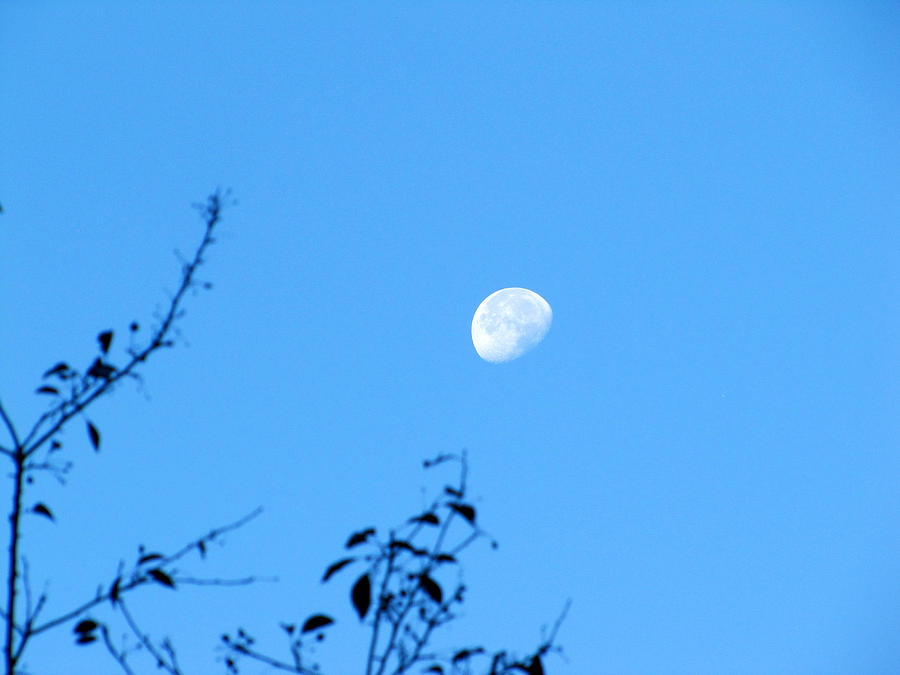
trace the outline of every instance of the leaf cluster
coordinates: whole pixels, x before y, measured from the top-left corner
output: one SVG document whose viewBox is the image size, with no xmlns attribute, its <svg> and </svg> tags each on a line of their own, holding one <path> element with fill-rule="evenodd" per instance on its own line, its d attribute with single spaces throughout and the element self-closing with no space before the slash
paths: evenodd
<svg viewBox="0 0 900 675">
<path fill-rule="evenodd" d="M 433 650 L 430 646 L 436 630 L 457 618 L 459 607 L 465 602 L 466 586 L 461 582 L 460 555 L 479 538 L 489 538 L 477 521 L 476 509 L 468 500 L 466 485 L 467 461 L 463 455 L 443 455 L 425 462 L 426 469 L 453 460 L 461 466 L 457 485 L 445 485 L 441 493 L 424 512 L 414 515 L 382 536 L 371 526 L 352 532 L 344 545 L 348 553 L 326 567 L 321 582 L 327 583 L 356 567 L 349 593 L 350 604 L 360 621 L 371 632 L 363 671 L 367 675 L 400 675 L 418 667 L 419 671 L 444 675 L 471 674 L 475 668 L 488 675 L 498 675 L 521 672 L 531 675 L 544 674 L 542 658 L 553 649 L 556 630 L 525 658 L 518 660 L 505 651 L 490 652 L 484 646 L 472 646 L 445 652 Z M 291 660 L 283 660 L 257 651 L 252 638 L 243 630 L 222 636 L 222 645 L 226 651 L 225 663 L 229 673 L 239 673 L 241 659 L 260 661 L 283 671 L 306 674 L 323 672 L 319 663 L 309 661 L 311 637 L 317 642 L 325 639 L 325 629 L 335 622 L 328 614 L 314 613 L 306 620 L 299 632 L 295 632 L 295 624 L 282 622 L 280 626 L 287 633 Z M 448 582 L 454 571 L 457 581 Z"/>
</svg>

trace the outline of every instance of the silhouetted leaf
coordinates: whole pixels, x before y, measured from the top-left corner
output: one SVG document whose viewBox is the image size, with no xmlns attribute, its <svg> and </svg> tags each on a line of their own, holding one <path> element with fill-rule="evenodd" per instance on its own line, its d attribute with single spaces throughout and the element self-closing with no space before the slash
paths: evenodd
<svg viewBox="0 0 900 675">
<path fill-rule="evenodd" d="M 110 601 L 113 606 L 118 602 L 119 597 L 119 593 L 121 578 L 117 577 L 113 583 L 110 589 L 109 595 Z"/>
<path fill-rule="evenodd" d="M 70 369 L 67 363 L 63 362 L 60 362 L 45 372 L 42 377 L 46 378 L 52 375 L 57 375 L 64 380 L 66 373 L 67 375 Z"/>
<path fill-rule="evenodd" d="M 159 568 L 148 570 L 148 574 L 157 582 L 170 588 L 175 589 L 175 584 L 171 577 Z"/>
<path fill-rule="evenodd" d="M 36 393 L 59 395 L 59 391 L 54 387 L 45 385 L 40 387 L 36 390 Z"/>
<path fill-rule="evenodd" d="M 55 521 L 52 513 L 48 507 L 42 503 L 38 503 L 32 509 L 34 513 L 38 514 L 43 515 L 48 518 L 52 521 Z"/>
<path fill-rule="evenodd" d="M 317 614 L 308 618 L 302 627 L 301 632 L 306 633 L 311 632 L 317 629 L 334 623 L 334 620 L 329 616 L 321 614 Z"/>
<path fill-rule="evenodd" d="M 280 623 L 280 627 L 289 635 L 293 635 L 293 634 L 295 630 L 295 625 L 293 624 Z"/>
<path fill-rule="evenodd" d="M 457 502 L 449 502 L 448 506 L 463 517 L 473 525 L 475 520 L 475 509 L 471 505 Z"/>
<path fill-rule="evenodd" d="M 73 632 L 80 634 L 84 634 L 89 633 L 95 630 L 99 625 L 97 622 L 91 619 L 85 619 L 81 621 L 74 627 Z"/>
<path fill-rule="evenodd" d="M 449 486 L 445 486 L 445 492 L 457 498 L 462 498 L 463 496 L 462 492 L 448 485 Z"/>
<path fill-rule="evenodd" d="M 152 553 L 146 554 L 141 556 L 138 561 L 138 565 L 140 565 L 150 561 L 162 559 L 163 558 L 162 554 L 158 553 Z"/>
<path fill-rule="evenodd" d="M 368 610 L 371 603 L 371 585 L 368 572 L 359 578 L 355 583 L 351 592 L 351 598 L 353 605 L 357 612 L 361 620 L 363 620 Z"/>
<path fill-rule="evenodd" d="M 51 443 L 51 445 L 49 451 L 51 452 L 59 450 L 62 446 L 62 445 L 59 441 L 54 439 Z"/>
<path fill-rule="evenodd" d="M 366 528 L 366 529 L 353 533 L 346 543 L 345 547 L 349 549 L 363 543 L 376 532 L 374 528 Z"/>
<path fill-rule="evenodd" d="M 539 655 L 535 655 L 532 660 L 528 667 L 526 672 L 530 675 L 544 675 L 544 670 Z"/>
<path fill-rule="evenodd" d="M 442 599 L 442 589 L 435 581 L 426 574 L 422 574 L 420 577 L 420 582 L 423 589 L 435 603 L 441 604 Z"/>
<path fill-rule="evenodd" d="M 344 558 L 337 561 L 328 567 L 322 579 L 323 583 L 327 581 L 331 576 L 344 567 L 355 560 L 357 558 L 351 557 L 349 558 Z"/>
<path fill-rule="evenodd" d="M 76 640 L 76 644 L 83 645 L 89 644 L 97 640 L 96 636 L 89 634 L 85 634 L 79 636 Z"/>
<path fill-rule="evenodd" d="M 434 665 L 422 672 L 429 673 L 435 673 L 439 675 L 443 675 L 444 671 L 443 667 L 439 665 Z"/>
<path fill-rule="evenodd" d="M 436 556 L 435 559 L 438 563 L 443 563 L 447 562 L 452 563 L 456 563 L 457 559 L 452 555 L 443 553 Z"/>
<path fill-rule="evenodd" d="M 403 540 L 395 540 L 390 542 L 390 547 L 409 551 L 415 555 L 422 556 L 428 555 L 428 551 L 423 549 L 417 548 L 413 546 L 408 542 Z"/>
<path fill-rule="evenodd" d="M 457 664 L 468 659 L 474 655 L 483 653 L 484 649 L 480 647 L 469 649 L 463 649 L 458 651 L 453 655 L 452 660 L 453 664 Z"/>
<path fill-rule="evenodd" d="M 90 440 L 95 450 L 99 451 L 100 438 L 100 434 L 96 427 L 89 421 L 87 423 L 87 428 Z"/>
<path fill-rule="evenodd" d="M 115 367 L 109 364 L 102 362 L 100 358 L 97 358 L 92 364 L 87 373 L 90 376 L 100 379 L 109 379 L 115 372 Z"/>
<path fill-rule="evenodd" d="M 411 518 L 409 522 L 415 522 L 423 524 L 438 525 L 440 524 L 439 518 L 434 513 L 428 512 L 419 516 Z"/>
<path fill-rule="evenodd" d="M 139 329 L 139 324 L 136 322 L 132 322 L 129 327 L 130 332 L 137 332 Z"/>
<path fill-rule="evenodd" d="M 107 354 L 113 337 L 113 330 L 107 330 L 99 334 L 97 338 L 101 348 L 102 353 Z"/>
<path fill-rule="evenodd" d="M 513 667 L 526 673 L 529 675 L 544 675 L 544 670 L 539 655 L 535 655 L 532 659 L 530 663 L 526 665 L 516 664 Z"/>
<path fill-rule="evenodd" d="M 204 541 L 200 539 L 197 543 L 197 547 L 201 556 L 201 557 L 205 559 L 206 551 L 206 546 Z"/>
</svg>

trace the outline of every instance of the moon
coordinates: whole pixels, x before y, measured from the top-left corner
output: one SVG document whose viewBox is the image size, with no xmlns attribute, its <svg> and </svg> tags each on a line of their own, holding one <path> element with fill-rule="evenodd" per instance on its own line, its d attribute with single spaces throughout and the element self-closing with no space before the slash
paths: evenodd
<svg viewBox="0 0 900 675">
<path fill-rule="evenodd" d="M 496 291 L 483 300 L 474 313 L 471 330 L 474 347 L 479 356 L 486 361 L 496 363 L 504 362 L 520 357 L 541 342 L 549 330 L 552 320 L 552 310 L 548 302 L 538 294 L 528 289 L 513 287 Z"/>
</svg>

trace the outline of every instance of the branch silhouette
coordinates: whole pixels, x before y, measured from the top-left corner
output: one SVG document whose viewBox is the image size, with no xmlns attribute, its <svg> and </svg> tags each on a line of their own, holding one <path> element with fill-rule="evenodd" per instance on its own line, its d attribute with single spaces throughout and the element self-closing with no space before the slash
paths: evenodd
<svg viewBox="0 0 900 675">
<path fill-rule="evenodd" d="M 100 636 L 113 656 L 128 674 L 134 672 L 126 662 L 126 651 L 114 648 L 107 626 L 84 614 L 107 600 L 117 610 L 144 647 L 171 675 L 181 675 L 174 649 L 167 640 L 157 647 L 140 628 L 125 604 L 125 596 L 135 588 L 151 584 L 174 588 L 180 585 L 241 585 L 255 582 L 255 577 L 232 579 L 206 579 L 179 573 L 173 564 L 195 551 L 205 558 L 207 546 L 225 533 L 241 527 L 260 513 L 260 508 L 233 522 L 211 530 L 170 554 L 140 552 L 137 561 L 128 568 L 121 561 L 116 578 L 104 589 L 102 585 L 91 598 L 51 619 L 40 622 L 48 598 L 46 592 L 33 599 L 27 557 L 21 554 L 21 531 L 23 514 L 34 513 L 55 521 L 51 508 L 40 501 L 27 510 L 24 506 L 25 491 L 33 472 L 49 471 L 62 483 L 71 463 L 60 463 L 54 456 L 63 446 L 57 435 L 77 417 L 82 417 L 95 401 L 114 390 L 117 384 L 127 378 L 141 379 L 140 368 L 156 351 L 173 346 L 177 321 L 184 313 L 183 305 L 188 291 L 197 287 L 196 272 L 203 264 L 224 208 L 233 203 L 229 192 L 215 191 L 203 204 L 195 205 L 200 211 L 204 226 L 203 235 L 191 258 L 183 264 L 178 287 L 143 347 L 128 346 L 124 365 L 118 366 L 111 363 L 109 354 L 114 335 L 113 330 L 104 330 L 97 337 L 100 352 L 83 373 L 62 360 L 45 372 L 36 393 L 54 398 L 51 407 L 34 421 L 23 436 L 0 401 L 0 419 L 9 437 L 9 444 L 0 444 L 0 453 L 12 462 L 12 500 L 9 514 L 10 528 L 5 595 L 1 616 L 4 622 L 3 662 L 5 675 L 12 675 L 34 637 L 80 618 L 75 630 L 77 644 L 91 644 Z M 100 450 L 101 432 L 91 420 L 85 419 L 88 438 L 95 450 Z M 135 321 L 128 327 L 133 337 L 141 330 Z M 46 450 L 46 457 L 38 460 L 35 456 L 41 450 Z"/>
<path fill-rule="evenodd" d="M 447 571 L 461 566 L 460 555 L 478 540 L 488 538 L 494 548 L 497 544 L 479 525 L 474 506 L 467 502 L 466 480 L 468 465 L 467 455 L 441 455 L 424 463 L 426 469 L 449 462 L 459 463 L 459 477 L 457 485 L 447 485 L 424 512 L 414 515 L 380 539 L 374 526 L 352 532 L 344 546 L 351 554 L 336 560 L 325 571 L 321 582 L 326 583 L 349 567 L 363 568 L 351 586 L 350 597 L 353 609 L 370 632 L 363 672 L 367 675 L 400 675 L 420 666 L 422 672 L 438 675 L 466 675 L 479 665 L 485 675 L 507 675 L 518 671 L 533 675 L 544 674 L 543 661 L 547 653 L 560 651 L 556 643 L 557 633 L 569 607 L 568 602 L 552 629 L 531 653 L 517 659 L 505 650 L 490 652 L 482 646 L 473 646 L 444 652 L 431 650 L 429 646 L 436 630 L 457 618 L 456 610 L 464 603 L 466 587 L 459 581 L 445 593 Z M 334 621 L 328 614 L 314 613 L 298 628 L 296 624 L 279 623 L 287 636 L 291 660 L 271 656 L 256 649 L 254 637 L 242 628 L 221 638 L 227 672 L 238 674 L 242 660 L 256 661 L 283 671 L 306 675 L 328 673 L 319 663 L 309 662 L 309 647 L 324 639 L 328 628 Z"/>
</svg>

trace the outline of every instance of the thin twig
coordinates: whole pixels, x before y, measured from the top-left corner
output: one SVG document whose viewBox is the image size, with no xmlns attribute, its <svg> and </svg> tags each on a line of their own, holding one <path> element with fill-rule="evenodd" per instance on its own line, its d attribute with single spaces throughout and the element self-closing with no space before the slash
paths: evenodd
<svg viewBox="0 0 900 675">
<path fill-rule="evenodd" d="M 301 675 L 321 675 L 319 671 L 310 669 L 299 665 L 293 665 L 279 660 L 254 650 L 243 644 L 237 644 L 230 642 L 226 642 L 227 647 L 237 654 L 248 657 L 277 669 Z"/>
<path fill-rule="evenodd" d="M 6 412 L 4 406 L 0 402 L 0 415 L 12 439 L 15 450 L 11 450 L 3 448 L 5 454 L 8 454 L 13 457 L 16 449 L 17 451 L 21 446 L 18 435 L 16 431 L 13 423 Z"/>
<path fill-rule="evenodd" d="M 163 657 L 147 635 L 142 632 L 127 608 L 125 602 L 120 602 L 119 607 L 129 626 L 137 638 L 157 661 L 157 666 L 166 670 L 172 675 L 182 675 L 176 664 L 167 662 Z"/>
<path fill-rule="evenodd" d="M 112 643 L 107 626 L 101 624 L 100 628 L 107 648 L 110 653 L 123 669 L 127 675 L 136 675 L 127 663 L 125 652 L 118 652 Z"/>
<path fill-rule="evenodd" d="M 167 565 L 181 558 L 198 546 L 199 542 L 210 542 L 224 533 L 240 527 L 263 512 L 261 507 L 234 522 L 212 530 L 206 535 L 195 541 L 185 546 L 173 555 L 164 557 L 159 561 L 161 565 Z M 34 636 L 75 618 L 93 607 L 111 599 L 111 589 L 103 593 L 99 593 L 92 599 L 66 613 L 35 627 L 30 630 L 30 635 Z M 118 591 L 119 597 L 143 584 L 154 581 L 146 574 L 135 569 L 129 582 L 120 584 Z M 257 580 L 254 576 L 235 580 L 209 580 L 207 585 L 218 585 L 222 586 L 251 584 Z M 200 585 L 200 580 L 192 580 L 188 578 L 183 581 Z"/>
</svg>

